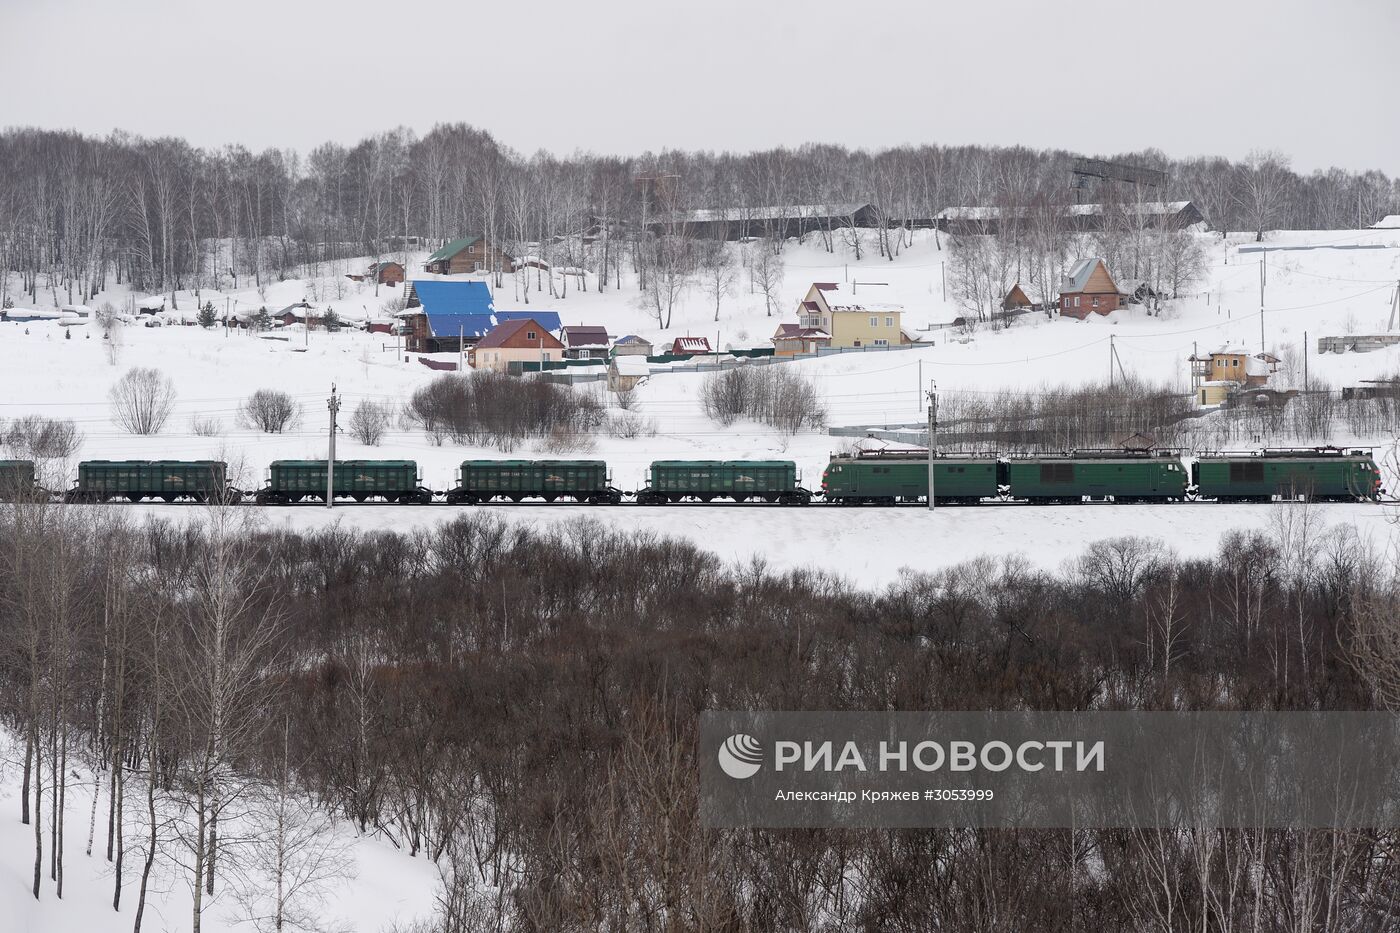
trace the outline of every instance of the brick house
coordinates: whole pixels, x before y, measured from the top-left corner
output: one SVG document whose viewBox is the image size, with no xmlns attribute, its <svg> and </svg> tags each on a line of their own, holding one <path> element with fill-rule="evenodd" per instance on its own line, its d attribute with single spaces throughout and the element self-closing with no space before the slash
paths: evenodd
<svg viewBox="0 0 1400 933">
<path fill-rule="evenodd" d="M 1091 312 L 1106 315 L 1121 307 L 1123 302 L 1118 287 L 1101 258 L 1094 257 L 1080 261 L 1068 275 L 1062 279 L 1060 291 L 1059 310 L 1061 315 L 1082 320 Z"/>
<path fill-rule="evenodd" d="M 500 323 L 484 335 L 470 351 L 469 364 L 477 369 L 501 372 L 508 372 L 510 362 L 549 362 L 563 359 L 564 344 L 535 319 L 529 317 Z"/>
<path fill-rule="evenodd" d="M 425 272 L 437 274 L 458 274 L 494 271 L 509 273 L 516 271 L 513 257 L 482 236 L 468 236 L 450 242 L 430 255 L 424 265 Z"/>
</svg>

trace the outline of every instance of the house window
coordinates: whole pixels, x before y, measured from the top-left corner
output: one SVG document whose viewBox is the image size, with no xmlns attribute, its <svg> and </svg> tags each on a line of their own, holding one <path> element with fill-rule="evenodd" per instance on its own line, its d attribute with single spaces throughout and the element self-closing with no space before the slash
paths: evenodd
<svg viewBox="0 0 1400 933">
<path fill-rule="evenodd" d="M 876 346 L 888 346 L 888 340 L 883 338 L 876 338 L 872 343 Z"/>
<path fill-rule="evenodd" d="M 885 319 L 885 327 L 894 327 L 894 320 L 893 316 L 887 316 Z"/>
<path fill-rule="evenodd" d="M 872 316 L 869 322 L 871 327 L 878 327 L 879 322 L 877 317 Z"/>
<path fill-rule="evenodd" d="M 1070 305 L 1070 299 L 1067 297 L 1062 297 L 1062 308 L 1068 309 Z"/>
<path fill-rule="evenodd" d="M 1076 308 L 1079 307 L 1080 303 L 1080 299 L 1077 295 L 1074 299 L 1074 305 Z"/>
<path fill-rule="evenodd" d="M 542 358 L 544 361 L 548 361 L 551 359 L 551 355 L 549 351 L 544 351 L 542 354 Z"/>
<path fill-rule="evenodd" d="M 1099 307 L 1099 299 L 1096 297 L 1092 299 L 1092 307 L 1096 309 Z"/>
<path fill-rule="evenodd" d="M 533 340 L 537 339 L 537 333 L 529 330 L 527 333 L 527 339 Z"/>
</svg>

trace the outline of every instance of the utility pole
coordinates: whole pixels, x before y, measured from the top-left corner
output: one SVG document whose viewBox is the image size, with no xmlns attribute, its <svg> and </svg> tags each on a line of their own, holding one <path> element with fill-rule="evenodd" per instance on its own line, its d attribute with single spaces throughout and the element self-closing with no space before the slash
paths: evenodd
<svg viewBox="0 0 1400 933">
<path fill-rule="evenodd" d="M 928 449 L 928 508 L 931 513 L 936 506 L 935 463 L 935 434 L 937 422 L 937 408 L 936 381 L 930 380 L 930 388 L 927 393 L 928 403 L 928 437 L 927 441 Z"/>
<path fill-rule="evenodd" d="M 328 509 L 333 507 L 334 495 L 334 470 L 336 453 L 337 414 L 341 404 L 336 393 L 336 387 L 333 383 L 331 396 L 328 402 L 328 409 L 330 413 L 329 432 L 329 455 L 327 463 L 327 482 L 326 505 Z"/>
<path fill-rule="evenodd" d="M 1308 358 L 1309 354 L 1308 343 L 1308 333 L 1305 329 L 1303 343 L 1304 361 L 1305 392 L 1310 389 L 1310 385 L 1308 375 Z"/>
<path fill-rule="evenodd" d="M 945 304 L 947 300 L 946 283 L 946 261 L 941 260 L 940 265 L 942 292 L 942 298 Z"/>
<path fill-rule="evenodd" d="M 463 372 L 464 368 L 464 325 L 459 324 L 459 353 L 458 370 L 459 374 Z"/>
<path fill-rule="evenodd" d="M 1114 335 L 1110 335 L 1110 389 L 1114 388 Z"/>
</svg>

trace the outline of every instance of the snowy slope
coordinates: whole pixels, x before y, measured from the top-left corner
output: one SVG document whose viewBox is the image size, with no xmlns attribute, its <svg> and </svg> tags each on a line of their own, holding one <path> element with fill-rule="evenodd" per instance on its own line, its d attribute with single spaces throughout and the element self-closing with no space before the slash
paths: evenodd
<svg viewBox="0 0 1400 933">
<path fill-rule="evenodd" d="M 140 870 L 139 838 L 145 826 L 132 823 L 121 911 L 111 910 L 114 876 L 105 856 L 105 795 L 100 801 L 93 855 L 85 855 L 92 802 L 93 774 L 76 765 L 66 800 L 64 896 L 60 901 L 48 873 L 48 796 L 42 827 L 45 837 L 44 872 L 40 898 L 36 901 L 31 892 L 34 851 L 33 826 L 19 822 L 23 751 L 6 731 L 0 728 L 0 928 L 10 933 L 128 933 L 132 928 Z M 435 866 L 424 858 L 413 858 L 378 839 L 353 837 L 347 828 L 339 832 L 351 858 L 351 874 L 336 884 L 323 905 L 327 929 L 379 933 L 431 916 L 438 875 Z M 191 896 L 184 880 L 172 874 L 168 858 L 161 857 L 153 874 L 143 922 L 143 931 L 176 933 L 191 930 Z M 240 922 L 238 906 L 229 894 L 221 894 L 202 916 L 202 929 L 208 933 L 253 929 Z M 140 812 L 144 802 L 140 787 L 130 787 L 133 798 L 127 815 Z"/>
</svg>

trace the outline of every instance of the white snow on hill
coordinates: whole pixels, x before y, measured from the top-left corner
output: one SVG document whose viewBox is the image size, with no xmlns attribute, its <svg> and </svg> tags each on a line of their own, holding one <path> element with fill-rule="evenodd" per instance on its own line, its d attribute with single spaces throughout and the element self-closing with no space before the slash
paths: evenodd
<svg viewBox="0 0 1400 933">
<path fill-rule="evenodd" d="M 49 875 L 49 797 L 46 789 L 42 828 L 44 835 L 44 869 L 40 899 L 33 898 L 34 828 L 19 821 L 24 748 L 8 731 L 0 727 L 0 929 L 14 933 L 131 933 L 144 851 L 144 788 L 133 781 L 128 787 L 128 846 L 121 911 L 111 909 L 115 873 L 105 858 L 106 796 L 100 797 L 92 856 L 86 855 L 93 790 L 93 773 L 70 757 L 73 773 L 67 790 L 63 899 L 59 899 Z M 411 857 L 378 838 L 357 838 L 341 823 L 337 841 L 348 857 L 348 873 L 336 878 L 319 908 L 327 929 L 374 933 L 407 927 L 432 915 L 438 872 L 428 859 Z M 192 929 L 191 897 L 187 882 L 172 867 L 172 852 L 163 850 L 153 870 L 142 927 L 144 933 L 178 933 Z M 233 893 L 225 885 L 201 918 L 202 933 L 228 933 L 253 930 Z"/>
<path fill-rule="evenodd" d="M 1385 331 L 1400 270 L 1400 231 L 1275 232 L 1259 245 L 1250 236 L 1209 237 L 1210 271 L 1199 287 L 1152 317 L 1139 306 L 1082 321 L 1028 314 L 1007 330 L 938 328 L 964 312 L 941 294 L 946 254 L 925 231 L 892 262 L 868 252 L 856 263 L 843 245 L 827 254 L 815 240 L 787 246 L 783 315 L 766 317 L 762 296 L 748 293 L 746 276 L 724 301 L 716 324 L 712 302 L 694 290 L 679 304 L 673 328 L 663 332 L 640 305 L 633 280 L 619 290 L 569 289 L 567 298 L 551 299 L 531 282 L 530 308 L 556 309 L 566 323 L 602 324 L 615 336 L 635 332 L 659 341 L 686 333 L 717 335 L 723 346 L 764 346 L 778 323 L 795 320 L 795 305 L 813 281 L 888 283 L 889 299 L 904 304 L 906 329 L 934 342 L 928 348 L 844 354 L 786 364 L 814 378 L 825 396 L 831 425 L 866 426 L 921 421 L 920 398 L 930 379 L 944 392 L 987 392 L 1006 387 L 1052 386 L 1108 379 L 1111 343 L 1126 371 L 1187 390 L 1189 354 L 1230 343 L 1273 352 L 1285 361 L 1279 380 L 1301 386 L 1304 338 Z M 35 413 L 76 419 L 86 438 L 76 458 L 212 457 L 229 460 L 236 484 L 251 490 L 262 484 L 267 463 L 276 458 L 325 458 L 328 390 L 334 382 L 345 396 L 341 425 L 360 399 L 399 402 L 438 374 L 395 351 L 394 337 L 357 331 L 305 333 L 298 325 L 267 335 L 191 327 L 121 327 L 109 343 L 96 326 L 64 328 L 51 321 L 0 324 L 0 418 Z M 751 422 L 722 428 L 704 416 L 697 401 L 703 374 L 654 374 L 638 388 L 636 409 L 656 427 L 656 436 L 616 438 L 603 434 L 574 452 L 608 460 L 616 486 L 638 489 L 650 460 L 669 458 L 780 458 L 797 460 L 808 487 L 815 487 L 829 454 L 851 442 L 822 432 L 786 436 Z M 722 509 L 677 521 L 643 518 L 648 509 L 587 510 L 612 523 L 695 530 L 697 539 L 731 550 L 715 528 L 733 527 L 746 555 L 761 541 L 763 550 L 783 551 L 792 544 L 780 535 L 746 538 L 746 528 L 783 527 L 789 535 L 830 535 L 835 543 L 851 520 L 774 518 L 772 510 Z M 340 267 L 318 279 L 289 281 L 227 295 L 201 294 L 200 299 L 279 309 L 301 299 L 374 317 L 402 295 L 400 289 L 348 282 Z M 106 395 L 113 382 L 132 366 L 155 366 L 172 376 L 180 395 L 175 415 L 159 437 L 134 437 L 113 424 Z M 338 457 L 401 456 L 418 460 L 425 484 L 442 491 L 454 484 L 456 464 L 467 457 L 504 455 L 491 449 L 435 445 L 420 433 L 397 426 L 377 449 L 340 437 Z M 939 527 L 959 525 L 959 554 L 1026 546 L 1014 529 L 1021 520 L 1058 526 L 1069 518 L 1054 508 L 1037 519 L 1007 517 L 1007 534 L 1002 538 L 992 529 L 1001 520 L 948 509 Z M 1400 348 L 1321 356 L 1309 349 L 1310 379 L 1341 385 L 1400 371 Z M 287 390 L 304 408 L 297 428 L 283 435 L 258 434 L 237 424 L 237 405 L 262 386 Z M 1074 518 L 1074 541 L 1151 528 L 1166 531 L 1198 521 L 1202 506 L 1163 514 L 1161 521 L 1125 523 L 1121 509 L 1093 508 Z M 857 521 L 876 538 L 889 534 L 893 548 L 915 548 L 910 564 L 918 564 L 916 517 L 884 519 L 867 509 Z M 509 275 L 495 297 L 498 310 L 524 308 Z M 1216 512 L 1212 524 L 1259 524 L 1258 511 Z M 569 509 L 521 509 L 511 520 L 558 521 Z M 416 522 L 396 508 L 358 521 Z M 1318 440 L 1388 444 L 1389 437 L 1342 437 Z M 1260 265 L 1268 263 L 1261 343 Z M 530 443 L 512 456 L 559 456 Z M 216 437 L 196 434 L 195 421 L 218 423 Z M 124 297 L 116 292 L 88 300 L 93 308 Z M 274 515 L 276 522 L 316 510 L 292 509 Z M 195 295 L 179 294 L 180 309 L 194 309 Z M 66 483 L 72 467 L 47 478 L 51 484 Z M 900 566 L 894 553 L 872 564 Z M 1215 535 L 1204 535 L 1199 546 L 1213 548 Z"/>
</svg>

